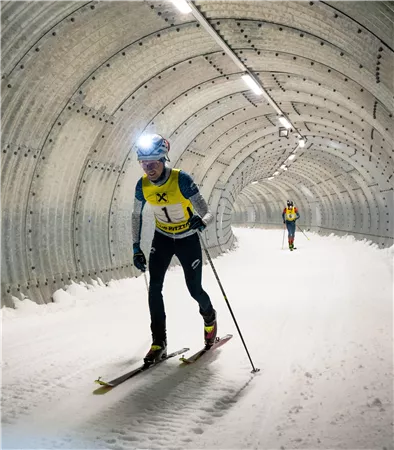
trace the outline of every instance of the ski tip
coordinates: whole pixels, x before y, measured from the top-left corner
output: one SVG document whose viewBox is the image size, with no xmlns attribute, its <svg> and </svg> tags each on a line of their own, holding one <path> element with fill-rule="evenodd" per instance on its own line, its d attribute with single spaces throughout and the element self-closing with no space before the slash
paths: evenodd
<svg viewBox="0 0 394 450">
<path fill-rule="evenodd" d="M 190 360 L 189 362 L 187 358 L 183 357 L 182 357 L 178 359 L 180 360 L 178 361 L 182 361 L 180 362 L 187 364 L 191 364 Z"/>
<path fill-rule="evenodd" d="M 108 387 L 112 388 L 113 386 L 110 384 L 102 380 L 101 381 L 101 377 L 98 377 L 98 379 L 94 381 L 95 383 L 100 385 L 101 386 Z"/>
</svg>

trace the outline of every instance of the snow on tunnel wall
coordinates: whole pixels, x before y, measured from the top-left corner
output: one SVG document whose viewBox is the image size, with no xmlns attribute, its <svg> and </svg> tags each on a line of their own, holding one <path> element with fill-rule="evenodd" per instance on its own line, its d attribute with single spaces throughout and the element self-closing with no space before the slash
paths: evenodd
<svg viewBox="0 0 394 450">
<path fill-rule="evenodd" d="M 142 174 L 134 154 L 136 140 L 144 132 L 158 132 L 171 140 L 171 164 L 191 173 L 214 213 L 216 221 L 204 234 L 213 257 L 232 247 L 234 241 L 231 223 L 281 227 L 281 211 L 287 198 L 293 199 L 301 211 L 303 225 L 321 232 L 348 233 L 388 246 L 393 245 L 393 29 L 394 11 L 391 3 L 385 2 L 337 2 L 276 2 L 220 1 L 195 2 L 200 12 L 307 140 L 307 146 L 299 148 L 296 131 L 279 138 L 278 114 L 263 97 L 252 93 L 241 79 L 242 71 L 190 13 L 182 15 L 171 2 L 1 2 L 2 45 L 2 303 L 12 307 L 12 296 L 27 296 L 40 303 L 51 301 L 51 293 L 74 280 L 109 279 L 139 275 L 132 265 L 131 216 L 135 183 Z M 148 248 L 153 229 L 147 211 L 142 247 Z"/>
</svg>

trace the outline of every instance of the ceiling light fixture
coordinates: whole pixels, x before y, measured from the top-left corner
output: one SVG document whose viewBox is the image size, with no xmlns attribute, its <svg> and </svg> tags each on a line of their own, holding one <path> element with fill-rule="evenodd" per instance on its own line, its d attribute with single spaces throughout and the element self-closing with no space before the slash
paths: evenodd
<svg viewBox="0 0 394 450">
<path fill-rule="evenodd" d="M 292 127 L 291 123 L 283 116 L 281 116 L 280 115 L 279 120 L 283 126 L 287 129 L 291 129 Z"/>
<path fill-rule="evenodd" d="M 250 75 L 246 74 L 241 76 L 243 80 L 252 91 L 257 95 L 261 95 L 262 93 L 262 91 L 259 85 L 252 79 Z"/>
</svg>

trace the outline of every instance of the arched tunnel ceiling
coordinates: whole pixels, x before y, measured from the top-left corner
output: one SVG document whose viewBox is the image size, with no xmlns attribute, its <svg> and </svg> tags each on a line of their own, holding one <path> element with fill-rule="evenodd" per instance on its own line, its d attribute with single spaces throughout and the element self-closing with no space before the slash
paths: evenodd
<svg viewBox="0 0 394 450">
<path fill-rule="evenodd" d="M 137 274 L 131 264 L 131 214 L 135 183 L 142 174 L 134 157 L 135 142 L 143 132 L 159 132 L 171 141 L 171 165 L 191 172 L 217 219 L 205 235 L 213 256 L 233 246 L 232 223 L 278 226 L 284 201 L 291 197 L 301 209 L 302 224 L 321 232 L 350 233 L 385 246 L 393 245 L 393 76 L 394 10 L 392 2 L 312 2 L 210 1 L 193 3 L 220 40 L 215 40 L 193 13 L 181 14 L 172 2 L 5 2 L 1 2 L 2 44 L 2 303 L 12 305 L 11 295 L 26 295 L 41 303 L 49 300 L 53 291 L 72 280 L 109 279 Z M 278 113 L 267 98 L 253 93 L 241 78 L 244 73 L 219 42 L 224 42 L 293 125 L 288 137 L 279 137 Z M 304 148 L 299 147 L 299 135 L 307 140 Z"/>
</svg>

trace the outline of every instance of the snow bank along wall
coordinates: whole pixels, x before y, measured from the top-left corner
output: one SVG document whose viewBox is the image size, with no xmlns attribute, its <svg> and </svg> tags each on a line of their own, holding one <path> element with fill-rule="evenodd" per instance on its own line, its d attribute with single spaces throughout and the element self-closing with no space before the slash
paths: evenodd
<svg viewBox="0 0 394 450">
<path fill-rule="evenodd" d="M 321 232 L 348 233 L 377 242 L 381 247 L 393 245 L 393 5 L 387 2 L 301 2 L 216 1 L 194 2 L 201 17 L 194 12 L 183 14 L 170 2 L 68 2 L 2 2 L 2 303 L 11 306 L 13 296 L 26 295 L 40 303 L 50 301 L 52 292 L 70 282 L 100 277 L 105 280 L 139 274 L 132 265 L 131 236 L 131 216 L 135 183 L 142 173 L 134 157 L 135 142 L 143 132 L 158 132 L 171 140 L 171 164 L 192 173 L 215 214 L 216 221 L 204 235 L 214 257 L 233 245 L 232 223 L 282 226 L 280 215 L 286 198 L 294 199 L 302 215 L 301 224 Z M 240 77 L 248 70 L 265 90 L 264 95 L 256 95 Z M 279 137 L 279 115 L 287 117 L 292 127 L 287 137 Z M 305 147 L 299 146 L 299 135 L 306 139 Z M 223 50 L 223 42 L 235 55 Z M 146 248 L 149 236 L 143 236 Z"/>
</svg>

